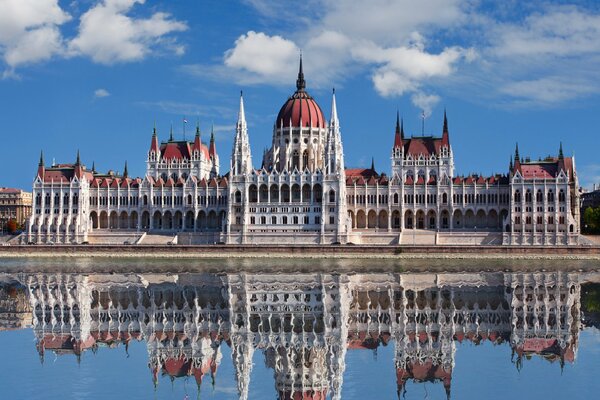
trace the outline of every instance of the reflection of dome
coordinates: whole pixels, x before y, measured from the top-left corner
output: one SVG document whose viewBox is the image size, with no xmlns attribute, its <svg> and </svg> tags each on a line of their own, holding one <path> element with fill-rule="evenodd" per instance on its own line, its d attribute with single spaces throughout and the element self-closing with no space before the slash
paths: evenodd
<svg viewBox="0 0 600 400">
<path fill-rule="evenodd" d="M 326 122 L 322 111 L 317 102 L 305 91 L 306 81 L 305 83 L 302 67 L 302 59 L 300 59 L 300 64 L 297 82 L 296 81 L 297 88 L 296 92 L 284 103 L 280 110 L 275 123 L 275 128 L 286 127 L 300 127 L 302 121 L 302 127 L 309 127 L 326 129 Z"/>
</svg>

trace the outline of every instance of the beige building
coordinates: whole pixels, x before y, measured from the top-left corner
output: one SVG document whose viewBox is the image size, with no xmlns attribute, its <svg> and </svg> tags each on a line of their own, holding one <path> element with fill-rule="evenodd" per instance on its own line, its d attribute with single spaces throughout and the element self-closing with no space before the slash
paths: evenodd
<svg viewBox="0 0 600 400">
<path fill-rule="evenodd" d="M 8 188 L 0 187 L 0 231 L 4 230 L 7 223 L 10 219 L 15 219 L 18 226 L 24 224 L 31 214 L 32 204 L 32 196 L 31 192 L 26 192 L 20 189 Z"/>
</svg>

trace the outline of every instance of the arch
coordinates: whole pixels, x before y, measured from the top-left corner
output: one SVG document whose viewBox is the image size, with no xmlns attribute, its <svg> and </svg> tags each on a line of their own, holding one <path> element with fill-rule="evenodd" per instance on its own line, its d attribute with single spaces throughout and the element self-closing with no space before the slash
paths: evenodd
<svg viewBox="0 0 600 400">
<path fill-rule="evenodd" d="M 219 212 L 217 227 L 221 230 L 224 225 L 224 221 L 226 217 L 226 212 L 223 210 Z"/>
<path fill-rule="evenodd" d="M 112 211 L 109 216 L 109 227 L 110 229 L 114 229 L 118 227 L 118 215 L 116 211 Z"/>
<path fill-rule="evenodd" d="M 394 204 L 398 204 L 399 202 L 399 195 L 398 193 L 394 193 L 393 198 L 393 202 Z"/>
<path fill-rule="evenodd" d="M 129 224 L 129 228 L 132 229 L 138 229 L 138 215 L 137 211 L 132 211 L 131 215 L 130 213 Z"/>
<path fill-rule="evenodd" d="M 159 211 L 155 211 L 153 215 L 152 224 L 152 229 L 162 229 L 162 219 L 161 215 Z"/>
<path fill-rule="evenodd" d="M 549 189 L 547 196 L 547 200 L 550 204 L 550 202 L 554 202 L 554 193 L 552 189 Z"/>
<path fill-rule="evenodd" d="M 356 218 L 354 212 L 352 210 L 348 210 L 348 214 L 351 222 L 351 227 L 354 228 L 356 227 Z"/>
<path fill-rule="evenodd" d="M 163 214 L 162 219 L 162 229 L 171 230 L 173 229 L 173 217 L 171 212 L 169 211 L 167 211 Z"/>
<path fill-rule="evenodd" d="M 525 195 L 525 202 L 527 203 L 531 203 L 532 201 L 532 193 L 530 189 L 527 189 Z"/>
<path fill-rule="evenodd" d="M 443 193 L 442 196 L 442 204 L 447 204 L 448 202 L 448 197 L 447 193 Z"/>
<path fill-rule="evenodd" d="M 391 223 L 393 229 L 400 229 L 401 227 L 401 218 L 400 211 L 398 210 L 394 210 L 392 213 Z"/>
<path fill-rule="evenodd" d="M 145 195 L 143 197 L 143 205 L 146 206 L 148 205 L 148 197 L 149 196 Z"/>
<path fill-rule="evenodd" d="M 463 214 L 461 210 L 455 210 L 453 214 L 453 229 L 460 229 L 464 228 L 464 218 Z"/>
<path fill-rule="evenodd" d="M 185 221 L 184 230 L 193 230 L 194 226 L 194 214 L 192 211 L 188 211 L 185 216 Z"/>
<path fill-rule="evenodd" d="M 484 210 L 480 209 L 481 210 L 478 210 L 475 218 L 475 222 L 474 227 L 477 228 L 485 228 L 487 225 L 487 220 L 486 215 Z"/>
<path fill-rule="evenodd" d="M 234 197 L 235 201 L 235 203 L 241 203 L 241 191 L 239 190 L 238 189 L 235 193 Z"/>
<path fill-rule="evenodd" d="M 429 210 L 427 214 L 426 223 L 427 228 L 430 229 L 436 229 L 437 227 L 437 215 L 435 211 L 433 210 Z"/>
<path fill-rule="evenodd" d="M 331 189 L 329 192 L 329 203 L 335 203 L 335 194 L 336 194 L 334 189 Z"/>
<path fill-rule="evenodd" d="M 178 211 L 175 212 L 173 222 L 173 229 L 177 230 L 181 230 L 183 226 L 183 216 L 182 212 L 178 210 Z"/>
<path fill-rule="evenodd" d="M 304 150 L 302 157 L 302 168 L 303 170 L 307 168 L 308 168 L 309 164 L 308 166 L 309 161 L 308 150 Z"/>
<path fill-rule="evenodd" d="M 302 198 L 303 202 L 311 202 L 312 198 L 312 192 L 311 188 L 309 184 L 304 184 L 302 187 Z"/>
<path fill-rule="evenodd" d="M 566 197 L 565 194 L 564 190 L 562 189 L 560 189 L 559 194 L 559 202 L 565 202 Z"/>
<path fill-rule="evenodd" d="M 492 209 L 488 214 L 487 219 L 487 227 L 491 229 L 500 229 L 501 225 L 501 222 L 499 218 L 498 214 L 496 210 Z"/>
<path fill-rule="evenodd" d="M 208 215 L 207 222 L 208 228 L 211 229 L 216 229 L 218 225 L 217 216 L 216 212 L 213 210 L 211 210 Z"/>
<path fill-rule="evenodd" d="M 90 218 L 92 226 L 93 229 L 97 229 L 99 227 L 98 222 L 98 216 L 95 210 L 90 213 Z"/>
<path fill-rule="evenodd" d="M 388 214 L 386 210 L 381 210 L 379 213 L 378 228 L 383 229 L 387 229 L 388 227 Z"/>
<path fill-rule="evenodd" d="M 450 227 L 450 218 L 449 211 L 447 210 L 442 210 L 440 217 L 440 225 L 441 229 L 449 229 Z"/>
<path fill-rule="evenodd" d="M 314 201 L 317 203 L 321 203 L 322 201 L 322 188 L 321 184 L 315 184 L 313 187 L 313 191 Z"/>
<path fill-rule="evenodd" d="M 129 226 L 129 221 L 127 212 L 123 211 L 122 211 L 119 216 L 118 223 L 118 228 L 123 229 L 127 229 Z"/>
<path fill-rule="evenodd" d="M 418 210 L 415 217 L 416 227 L 418 229 L 426 229 L 426 227 L 425 212 L 422 210 Z"/>
<path fill-rule="evenodd" d="M 300 169 L 300 158 L 298 150 L 294 150 L 292 154 L 292 164 L 291 168 L 292 170 L 295 168 Z"/>
<path fill-rule="evenodd" d="M 249 196 L 249 202 L 252 203 L 256 203 L 258 200 L 258 189 L 256 185 L 252 184 L 253 185 L 250 185 L 248 190 Z"/>
<path fill-rule="evenodd" d="M 150 229 L 150 215 L 148 211 L 144 211 L 142 214 L 141 223 L 142 224 L 141 227 L 143 229 Z"/>
<path fill-rule="evenodd" d="M 268 186 L 265 184 L 261 184 L 259 190 L 259 202 L 262 203 L 266 203 L 268 202 L 269 192 Z"/>
<path fill-rule="evenodd" d="M 520 190 L 517 189 L 514 193 L 514 202 L 516 203 L 520 203 L 521 201 L 521 194 Z"/>
<path fill-rule="evenodd" d="M 362 229 L 366 228 L 367 225 L 366 216 L 365 212 L 363 210 L 359 210 L 356 215 L 356 226 L 358 229 Z"/>
<path fill-rule="evenodd" d="M 301 192 L 300 185 L 296 184 L 293 184 L 292 187 L 291 191 L 292 193 L 292 202 L 300 202 L 300 194 Z"/>
<path fill-rule="evenodd" d="M 475 224 L 475 216 L 474 211 L 470 209 L 465 212 L 464 221 L 464 228 L 470 229 L 474 228 Z"/>
<path fill-rule="evenodd" d="M 192 195 L 190 194 L 188 194 L 187 199 L 187 205 L 190 206 L 192 205 Z"/>
<path fill-rule="evenodd" d="M 208 228 L 207 227 L 207 217 L 205 211 L 201 211 L 198 213 L 197 222 L 197 229 L 201 229 L 200 230 Z"/>
<path fill-rule="evenodd" d="M 279 202 L 279 189 L 278 185 L 274 184 L 272 184 L 270 188 L 270 201 L 273 202 Z"/>
<path fill-rule="evenodd" d="M 543 202 L 543 194 L 541 189 L 538 189 L 536 193 L 536 202 L 540 203 Z"/>
<path fill-rule="evenodd" d="M 290 189 L 289 185 L 285 184 L 284 183 L 281 187 L 281 201 L 287 203 L 291 202 L 290 201 Z"/>
<path fill-rule="evenodd" d="M 414 227 L 414 215 L 412 211 L 413 210 L 406 210 L 404 216 L 404 225 L 405 229 L 413 229 Z"/>
<path fill-rule="evenodd" d="M 368 213 L 367 217 L 368 223 L 367 227 L 370 229 L 376 228 L 377 226 L 377 214 L 374 210 L 370 210 Z"/>
</svg>

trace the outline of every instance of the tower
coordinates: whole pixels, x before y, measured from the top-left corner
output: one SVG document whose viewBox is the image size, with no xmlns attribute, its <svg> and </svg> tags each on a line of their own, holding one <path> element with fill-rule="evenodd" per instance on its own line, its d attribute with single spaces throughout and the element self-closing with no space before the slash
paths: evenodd
<svg viewBox="0 0 600 400">
<path fill-rule="evenodd" d="M 236 134 L 234 140 L 231 163 L 231 176 L 240 175 L 244 175 L 250 173 L 253 169 L 250 146 L 248 137 L 244 106 L 243 95 L 244 94 L 240 93 L 240 103 L 237 123 L 236 124 Z M 211 136 L 211 148 L 214 144 L 214 136 Z"/>
</svg>

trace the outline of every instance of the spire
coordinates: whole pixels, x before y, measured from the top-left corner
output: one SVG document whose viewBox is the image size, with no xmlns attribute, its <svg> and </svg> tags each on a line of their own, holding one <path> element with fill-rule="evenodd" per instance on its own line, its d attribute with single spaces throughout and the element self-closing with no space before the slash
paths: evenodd
<svg viewBox="0 0 600 400">
<path fill-rule="evenodd" d="M 170 132 L 170 136 L 169 140 L 170 142 L 174 140 L 173 137 L 173 125 L 171 121 Z"/>
<path fill-rule="evenodd" d="M 44 160 L 43 151 L 42 149 L 40 152 L 40 157 L 38 166 L 42 166 L 43 168 L 44 164 Z"/>
<path fill-rule="evenodd" d="M 125 163 L 123 173 L 123 177 L 126 178 L 128 177 L 128 168 L 127 161 L 125 161 Z"/>
<path fill-rule="evenodd" d="M 243 97 L 243 93 L 244 92 L 240 91 L 240 101 L 238 117 L 238 125 L 241 124 L 246 125 L 245 112 Z"/>
<path fill-rule="evenodd" d="M 209 155 L 212 157 L 216 156 L 216 150 L 214 134 L 214 123 L 211 127 L 211 133 L 209 149 Z"/>
<path fill-rule="evenodd" d="M 518 162 L 520 158 L 519 156 L 519 152 L 518 143 L 516 143 L 515 152 L 515 163 L 517 160 Z"/>
<path fill-rule="evenodd" d="M 151 146 L 150 151 L 153 151 L 158 154 L 159 150 L 159 147 L 157 135 L 156 123 L 154 121 L 153 132 L 151 142 Z"/>
<path fill-rule="evenodd" d="M 200 137 L 201 134 L 199 124 L 199 119 L 197 120 L 196 129 L 196 134 L 195 132 L 196 137 Z"/>
<path fill-rule="evenodd" d="M 559 160 L 560 160 L 564 159 L 564 155 L 563 151 L 562 142 L 560 142 L 559 153 Z"/>
<path fill-rule="evenodd" d="M 375 171 L 374 157 L 372 157 L 371 169 L 374 173 Z"/>
<path fill-rule="evenodd" d="M 304 79 L 303 68 L 302 57 L 302 53 L 300 53 L 299 69 L 298 76 L 296 84 L 298 92 L 299 91 L 303 91 L 306 87 L 306 83 Z"/>
<path fill-rule="evenodd" d="M 448 123 L 447 118 L 446 111 L 444 108 L 444 115 L 443 128 L 442 141 L 442 145 L 444 145 L 447 147 L 449 147 L 449 138 Z"/>
<path fill-rule="evenodd" d="M 332 93 L 332 102 L 331 117 L 330 122 L 332 125 L 339 126 L 339 121 L 337 111 L 336 101 L 335 94 L 335 88 L 333 88 Z"/>
<path fill-rule="evenodd" d="M 92 172 L 95 173 L 96 172 L 95 167 L 95 161 L 93 161 L 92 166 Z"/>
<path fill-rule="evenodd" d="M 81 164 L 80 157 L 80 153 L 78 148 L 77 152 L 76 161 L 75 165 L 78 166 Z"/>
<path fill-rule="evenodd" d="M 399 111 L 397 111 L 397 115 L 395 132 L 394 143 L 394 148 L 398 148 L 402 147 L 403 143 L 404 136 L 403 125 L 403 120 L 402 122 L 399 116 Z"/>
<path fill-rule="evenodd" d="M 509 163 L 509 171 L 512 172 L 513 168 L 513 162 L 512 157 L 508 157 L 510 158 Z"/>
<path fill-rule="evenodd" d="M 443 127 L 443 131 L 444 133 L 448 133 L 448 124 L 446 111 L 444 108 L 444 116 Z"/>
</svg>

